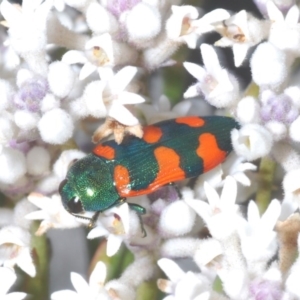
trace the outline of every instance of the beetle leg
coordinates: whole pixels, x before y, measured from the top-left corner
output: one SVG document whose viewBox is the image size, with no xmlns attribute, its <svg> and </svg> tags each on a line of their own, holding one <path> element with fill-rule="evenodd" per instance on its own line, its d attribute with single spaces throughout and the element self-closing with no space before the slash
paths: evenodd
<svg viewBox="0 0 300 300">
<path fill-rule="evenodd" d="M 99 217 L 100 211 L 96 211 L 92 218 L 90 219 L 90 223 L 88 225 L 89 228 L 93 228 L 95 225 L 95 223 L 98 217 Z"/>
<path fill-rule="evenodd" d="M 139 219 L 140 224 L 143 235 L 143 238 L 147 236 L 147 233 L 144 227 L 144 226 L 141 215 L 145 214 L 146 213 L 146 209 L 143 207 L 137 204 L 132 203 L 128 203 L 129 207 L 136 212 Z"/>
<path fill-rule="evenodd" d="M 138 215 L 141 215 L 146 214 L 146 209 L 143 207 L 137 204 L 133 203 L 128 203 L 129 207 L 136 212 L 137 212 Z"/>
</svg>

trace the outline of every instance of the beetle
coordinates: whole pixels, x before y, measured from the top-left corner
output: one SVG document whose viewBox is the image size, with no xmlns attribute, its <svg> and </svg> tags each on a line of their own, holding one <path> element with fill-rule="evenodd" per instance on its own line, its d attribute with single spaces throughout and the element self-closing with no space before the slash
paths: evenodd
<svg viewBox="0 0 300 300">
<path fill-rule="evenodd" d="M 92 226 L 99 214 L 108 209 L 123 203 L 127 197 L 132 197 L 150 193 L 165 185 L 181 180 L 194 177 L 208 171 L 223 162 L 232 149 L 230 131 L 235 128 L 239 128 L 239 124 L 233 119 L 229 117 L 217 116 L 202 117 L 194 116 L 188 116 L 164 121 L 144 127 L 144 133 L 142 138 L 130 135 L 126 136 L 122 143 L 118 144 L 112 139 L 96 146 L 92 152 L 85 157 L 75 162 L 70 168 L 65 179 L 60 183 L 59 190 L 64 207 L 72 214 L 79 217 L 81 213 L 87 211 L 96 212 L 90 220 Z M 130 207 L 140 215 L 146 212 L 145 208 L 137 204 L 128 203 Z"/>
</svg>

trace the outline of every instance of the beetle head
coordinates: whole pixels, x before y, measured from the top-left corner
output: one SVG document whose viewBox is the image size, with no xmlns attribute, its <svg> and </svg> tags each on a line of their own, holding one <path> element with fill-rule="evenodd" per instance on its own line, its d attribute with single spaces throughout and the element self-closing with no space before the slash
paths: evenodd
<svg viewBox="0 0 300 300">
<path fill-rule="evenodd" d="M 90 154 L 85 157 L 77 161 L 72 165 L 67 174 L 66 179 L 61 182 L 59 189 L 63 204 L 66 210 L 73 214 L 82 213 L 86 211 L 103 211 L 114 205 L 115 202 L 120 198 L 114 186 L 113 179 L 109 167 L 105 161 L 93 154 Z"/>
</svg>

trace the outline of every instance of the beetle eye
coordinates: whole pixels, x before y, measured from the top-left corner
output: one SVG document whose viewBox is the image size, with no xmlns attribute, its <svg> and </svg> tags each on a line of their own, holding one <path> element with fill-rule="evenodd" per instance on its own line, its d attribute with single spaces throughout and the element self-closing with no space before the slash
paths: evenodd
<svg viewBox="0 0 300 300">
<path fill-rule="evenodd" d="M 84 211 L 82 204 L 79 198 L 78 197 L 74 197 L 73 198 L 72 197 L 68 203 L 67 202 L 68 209 L 69 207 L 70 212 L 75 213 L 80 213 Z"/>
<path fill-rule="evenodd" d="M 60 184 L 58 190 L 60 195 L 61 193 L 62 195 L 62 190 L 65 185 L 66 184 L 68 180 L 66 179 L 64 179 Z"/>
</svg>

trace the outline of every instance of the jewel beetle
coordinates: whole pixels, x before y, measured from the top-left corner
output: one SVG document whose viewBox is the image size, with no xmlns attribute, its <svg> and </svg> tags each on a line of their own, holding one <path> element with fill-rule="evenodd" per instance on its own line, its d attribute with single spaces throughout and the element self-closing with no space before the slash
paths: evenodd
<svg viewBox="0 0 300 300">
<path fill-rule="evenodd" d="M 60 184 L 59 191 L 64 207 L 75 216 L 86 211 L 96 212 L 90 221 L 94 222 L 99 213 L 124 202 L 127 197 L 132 197 L 150 193 L 165 185 L 184 179 L 195 177 L 210 170 L 224 161 L 226 157 L 232 150 L 231 137 L 230 133 L 232 129 L 239 128 L 239 124 L 232 118 L 220 116 L 199 117 L 195 116 L 188 116 L 164 121 L 144 127 L 144 136 L 140 138 L 130 135 L 126 136 L 121 144 L 117 144 L 114 140 L 107 141 L 96 146 L 92 152 L 85 157 L 75 162 L 70 168 L 65 179 Z M 131 208 L 140 214 L 144 214 L 146 209 L 136 204 L 128 203 Z"/>
</svg>

